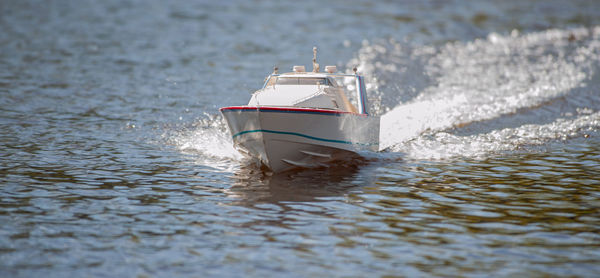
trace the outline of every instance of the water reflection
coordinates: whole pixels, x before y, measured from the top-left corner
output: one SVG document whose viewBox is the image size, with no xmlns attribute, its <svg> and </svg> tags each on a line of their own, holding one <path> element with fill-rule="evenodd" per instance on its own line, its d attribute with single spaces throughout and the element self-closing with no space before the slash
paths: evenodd
<svg viewBox="0 0 600 278">
<path fill-rule="evenodd" d="M 310 256 L 310 261 L 332 262 L 322 267 L 337 266 L 336 270 L 345 273 L 338 263 L 345 259 L 363 261 L 363 265 L 377 269 L 378 264 L 396 263 L 405 275 L 436 275 L 470 273 L 481 271 L 517 275 L 534 272 L 543 275 L 553 273 L 568 274 L 564 269 L 576 265 L 583 267 L 577 273 L 586 273 L 598 262 L 594 255 L 599 245 L 597 218 L 600 213 L 596 178 L 600 171 L 597 155 L 600 146 L 583 142 L 570 142 L 573 150 L 558 150 L 490 158 L 483 160 L 427 161 L 408 161 L 392 164 L 374 162 L 354 168 L 347 174 L 342 174 L 344 167 L 286 173 L 273 176 L 267 175 L 255 167 L 244 167 L 235 175 L 236 183 L 227 191 L 228 197 L 236 199 L 229 205 L 250 208 L 255 218 L 235 227 L 244 230 L 251 230 L 264 239 L 263 244 L 287 247 L 294 251 L 295 257 L 301 261 Z M 575 151 L 580 156 L 576 162 L 570 159 L 569 151 Z M 363 176 L 372 176 L 373 180 L 366 180 Z M 527 261 L 527 267 L 523 268 L 522 261 Z M 325 254 L 336 254 L 333 259 Z"/>
<path fill-rule="evenodd" d="M 597 158 L 598 146 L 582 144 L 577 148 L 583 155 L 580 162 L 575 162 L 561 151 L 471 161 L 406 163 L 404 167 L 382 167 L 378 169 L 376 186 L 362 188 L 363 193 L 351 195 L 364 210 L 365 214 L 346 225 L 334 228 L 352 236 L 355 244 L 378 239 L 382 251 L 388 249 L 385 242 L 400 241 L 420 249 L 416 255 L 424 256 L 426 260 L 410 263 L 423 271 L 441 275 L 440 269 L 452 269 L 459 272 L 473 271 L 472 266 L 477 265 L 481 271 L 499 271 L 500 266 L 506 267 L 508 273 L 518 273 L 519 267 L 514 258 L 526 258 L 530 263 L 530 270 L 535 269 L 547 273 L 549 267 L 543 262 L 555 262 L 554 270 L 560 271 L 560 266 L 578 264 L 590 266 L 581 254 L 591 255 L 598 246 L 598 226 L 595 220 L 600 212 L 597 199 L 598 183 L 594 180 L 600 170 Z M 429 257 L 433 250 L 438 251 L 435 257 Z M 398 255 L 387 253 L 392 258 Z"/>
</svg>

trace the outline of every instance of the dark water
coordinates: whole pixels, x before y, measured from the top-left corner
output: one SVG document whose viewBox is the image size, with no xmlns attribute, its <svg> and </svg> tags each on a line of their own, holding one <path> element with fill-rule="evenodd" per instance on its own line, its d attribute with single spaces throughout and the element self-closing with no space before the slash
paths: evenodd
<svg viewBox="0 0 600 278">
<path fill-rule="evenodd" d="M 354 276 L 597 276 L 600 271 L 600 7 L 598 1 L 346 1 L 287 3 L 264 1 L 2 1 L 0 10 L 0 277 L 70 277 L 93 276 L 127 277 Z M 309 65 L 314 44 L 320 47 L 319 63 L 348 69 L 355 65 L 367 76 L 371 110 L 382 117 L 381 151 L 328 169 L 289 172 L 278 176 L 267 173 L 234 151 L 218 107 L 245 103 L 274 65 L 286 70 L 295 64 Z"/>
</svg>

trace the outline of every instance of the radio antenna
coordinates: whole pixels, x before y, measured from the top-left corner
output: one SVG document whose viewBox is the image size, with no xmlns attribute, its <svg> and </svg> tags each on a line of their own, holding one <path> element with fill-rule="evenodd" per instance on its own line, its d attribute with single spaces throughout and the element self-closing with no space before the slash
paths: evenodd
<svg viewBox="0 0 600 278">
<path fill-rule="evenodd" d="M 313 72 L 318 73 L 319 71 L 319 64 L 318 64 L 316 59 L 317 55 L 317 46 L 313 47 Z"/>
</svg>

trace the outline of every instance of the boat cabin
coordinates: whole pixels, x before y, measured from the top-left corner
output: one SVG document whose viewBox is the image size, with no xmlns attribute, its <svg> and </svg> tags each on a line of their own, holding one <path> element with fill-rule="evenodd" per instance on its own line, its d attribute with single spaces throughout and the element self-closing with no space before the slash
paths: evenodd
<svg viewBox="0 0 600 278">
<path fill-rule="evenodd" d="M 358 109 L 350 101 L 343 87 L 339 85 L 335 79 L 336 75 L 325 73 L 308 73 L 303 71 L 303 67 L 295 66 L 294 68 L 295 72 L 279 74 L 271 74 L 267 79 L 262 89 L 255 92 L 252 96 L 248 105 L 253 106 L 276 106 L 327 109 L 358 113 Z"/>
</svg>

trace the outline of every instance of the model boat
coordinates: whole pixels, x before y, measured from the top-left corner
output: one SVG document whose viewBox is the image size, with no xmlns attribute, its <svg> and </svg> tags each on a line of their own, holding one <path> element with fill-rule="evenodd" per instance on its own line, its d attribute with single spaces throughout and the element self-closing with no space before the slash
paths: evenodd
<svg viewBox="0 0 600 278">
<path fill-rule="evenodd" d="M 276 69 L 267 77 L 262 89 L 253 93 L 247 105 L 226 107 L 220 109 L 229 127 L 235 148 L 243 153 L 256 158 L 274 172 L 280 172 L 299 167 L 303 168 L 326 167 L 333 161 L 347 158 L 363 151 L 377 151 L 379 146 L 379 117 L 368 115 L 366 92 L 364 80 L 354 69 L 354 74 L 338 74 L 335 66 L 327 66 L 324 72 L 320 72 L 316 59 L 316 48 L 314 48 L 313 71 L 307 73 L 304 66 L 294 66 L 292 72 L 279 74 Z"/>
</svg>

